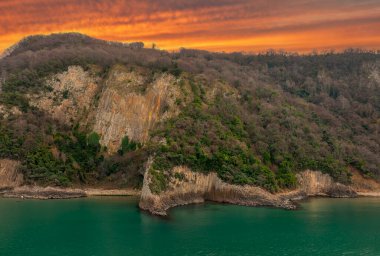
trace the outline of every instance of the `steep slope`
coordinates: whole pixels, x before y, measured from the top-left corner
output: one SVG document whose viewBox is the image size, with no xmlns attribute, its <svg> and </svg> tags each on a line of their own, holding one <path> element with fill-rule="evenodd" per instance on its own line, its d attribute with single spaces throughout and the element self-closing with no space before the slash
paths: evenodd
<svg viewBox="0 0 380 256">
<path fill-rule="evenodd" d="M 297 174 L 297 185 L 294 190 L 275 194 L 269 192 L 259 187 L 250 185 L 234 185 L 223 182 L 215 173 L 210 173 L 206 175 L 201 173 L 195 173 L 185 167 L 177 167 L 173 168 L 172 173 L 174 174 L 167 184 L 166 190 L 157 194 L 152 191 L 154 178 L 149 170 L 150 166 L 148 166 L 148 171 L 145 172 L 143 186 L 139 205 L 141 209 L 148 211 L 153 214 L 165 216 L 170 208 L 182 205 L 198 203 L 209 201 L 234 204 L 248 206 L 262 206 L 277 207 L 287 209 L 296 209 L 297 205 L 293 202 L 309 197 L 317 196 L 340 197 L 357 197 L 356 189 L 361 190 L 363 184 L 354 183 L 354 187 L 341 184 L 333 181 L 329 175 L 320 172 L 307 170 L 301 173 Z"/>
<path fill-rule="evenodd" d="M 140 43 L 126 44 L 107 42 L 76 33 L 28 37 L 17 45 L 0 60 L 0 157 L 19 161 L 25 184 L 48 186 L 105 186 L 113 188 L 143 187 L 142 208 L 162 213 L 173 205 L 208 200 L 250 205 L 292 206 L 287 200 L 310 195 L 355 196 L 354 191 L 364 191 L 367 184 L 378 184 L 380 161 L 379 117 L 380 109 L 380 58 L 377 52 L 347 51 L 343 53 L 299 56 L 273 53 L 254 55 L 212 53 L 203 51 L 185 50 L 175 53 L 144 48 Z M 378 190 L 376 185 L 368 185 L 367 192 Z M 144 167 L 151 158 L 150 168 Z"/>
<path fill-rule="evenodd" d="M 0 189 L 12 187 L 16 187 L 22 184 L 23 182 L 23 175 L 18 172 L 18 168 L 20 164 L 19 162 L 13 160 L 5 159 L 0 159 Z"/>
<path fill-rule="evenodd" d="M 107 146 L 109 153 L 115 153 L 120 147 L 122 138 L 126 136 L 135 142 L 146 143 L 149 137 L 149 131 L 154 125 L 158 121 L 164 117 L 162 111 L 164 105 L 173 112 L 173 107 L 168 105 L 174 101 L 169 99 L 174 97 L 175 91 L 175 79 L 172 75 L 162 74 L 155 76 L 151 82 L 146 82 L 146 77 L 134 71 L 130 72 L 119 66 L 114 68 L 109 72 L 109 76 L 105 83 L 105 87 L 100 97 L 95 116 L 95 122 L 93 130 L 101 135 L 100 144 Z M 166 115 L 170 115 L 167 110 Z"/>
<path fill-rule="evenodd" d="M 49 89 L 45 94 L 35 94 L 30 96 L 30 105 L 50 114 L 52 118 L 69 125 L 79 121 L 81 117 L 86 116 L 89 107 L 91 106 L 99 87 L 98 82 L 99 79 L 92 75 L 88 71 L 84 71 L 82 67 L 78 66 L 70 66 L 67 71 L 53 75 L 52 77 L 46 80 L 46 85 Z"/>
<path fill-rule="evenodd" d="M 140 203 L 139 204 L 140 208 L 148 211 L 154 214 L 161 215 L 166 215 L 169 208 L 181 205 L 196 203 L 201 203 L 205 201 L 210 201 L 250 206 L 265 206 L 280 207 L 288 209 L 293 209 L 296 207 L 289 200 L 281 198 L 261 188 L 247 185 L 246 186 L 232 185 L 224 182 L 214 173 L 205 174 L 193 172 L 187 168 L 178 166 L 172 169 L 173 176 L 168 183 L 165 191 L 158 194 L 151 192 L 152 183 L 154 179 L 149 171 L 145 171 L 144 184 L 142 190 Z"/>
</svg>

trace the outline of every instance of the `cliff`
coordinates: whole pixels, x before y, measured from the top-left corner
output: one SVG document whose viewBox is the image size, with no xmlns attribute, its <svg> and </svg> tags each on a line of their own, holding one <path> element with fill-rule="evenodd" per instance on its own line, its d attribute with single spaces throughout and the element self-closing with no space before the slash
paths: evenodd
<svg viewBox="0 0 380 256">
<path fill-rule="evenodd" d="M 354 189 L 351 185 L 346 185 L 336 182 L 332 179 L 330 175 L 321 173 L 323 172 L 313 171 L 308 170 L 297 174 L 298 188 L 299 191 L 307 196 L 318 196 L 341 197 L 357 197 L 357 194 Z"/>
<path fill-rule="evenodd" d="M 41 110 L 50 114 L 52 118 L 62 123 L 69 125 L 75 124 L 83 119 L 85 119 L 88 114 L 89 110 L 92 106 L 96 94 L 99 89 L 99 77 L 95 76 L 88 71 L 84 71 L 83 67 L 77 66 L 71 66 L 64 72 L 56 74 L 46 79 L 45 86 L 50 89 L 46 93 L 33 94 L 29 96 L 31 105 Z"/>
<path fill-rule="evenodd" d="M 142 143 L 146 142 L 149 137 L 149 132 L 158 121 L 163 118 L 163 107 L 167 106 L 166 113 L 173 110 L 170 99 L 175 93 L 176 88 L 174 84 L 175 80 L 173 76 L 165 74 L 153 77 L 153 81 L 147 81 L 146 77 L 136 71 L 130 71 L 126 68 L 121 66 L 116 66 L 110 71 L 99 100 L 98 106 L 95 111 L 95 121 L 93 130 L 101 135 L 100 143 L 108 148 L 108 153 L 115 153 L 119 148 L 123 137 L 127 136 L 131 140 Z"/>
<path fill-rule="evenodd" d="M 17 161 L 12 160 L 8 159 L 0 159 L 0 189 L 15 187 L 20 186 L 23 182 L 23 176 L 18 170 L 19 165 L 21 164 Z"/>
<path fill-rule="evenodd" d="M 150 172 L 146 171 L 139 205 L 141 209 L 146 210 L 157 215 L 166 215 L 168 209 L 176 206 L 210 201 L 248 206 L 262 206 L 277 207 L 287 209 L 295 209 L 296 205 L 294 201 L 314 196 L 343 197 L 356 197 L 357 195 L 353 188 L 333 181 L 329 175 L 316 171 L 307 170 L 297 175 L 298 184 L 297 189 L 290 191 L 274 194 L 267 191 L 259 187 L 246 185 L 242 186 L 228 184 L 224 182 L 214 173 L 205 174 L 193 172 L 185 167 L 175 167 L 172 171 L 173 175 L 166 190 L 158 194 L 153 193 L 150 188 L 152 180 Z"/>
<path fill-rule="evenodd" d="M 171 117 L 179 113 L 179 109 L 175 107 L 175 100 L 181 97 L 175 78 L 168 74 L 155 75 L 151 80 L 141 71 L 132 71 L 123 65 L 116 65 L 110 70 L 106 79 L 102 81 L 96 74 L 96 67 L 86 71 L 81 66 L 70 66 L 67 71 L 53 75 L 45 81 L 45 86 L 49 88 L 48 92 L 29 95 L 31 105 L 49 114 L 56 120 L 67 125 L 79 124 L 83 127 L 87 127 L 101 135 L 100 144 L 107 147 L 109 154 L 115 153 L 120 147 L 122 139 L 126 136 L 136 142 L 145 143 L 149 137 L 149 132 L 157 122 Z"/>
<path fill-rule="evenodd" d="M 0 60 L 0 159 L 17 159 L 19 162 L 3 162 L 0 179 L 4 187 L 19 187 L 21 183 L 45 186 L 80 187 L 84 186 L 117 189 L 143 188 L 140 207 L 163 215 L 168 208 L 183 204 L 201 202 L 208 200 L 227 203 L 292 208 L 296 207 L 292 201 L 310 196 L 350 197 L 375 193 L 380 190 L 376 179 L 380 181 L 379 106 L 379 54 L 372 52 L 350 52 L 304 56 L 269 54 L 254 55 L 217 53 L 181 49 L 178 53 L 145 48 L 141 43 L 127 45 L 107 42 L 76 34 L 29 37 L 8 51 Z M 30 190 L 31 195 L 45 194 L 53 198 L 60 192 L 26 189 L 13 192 L 18 195 Z M 154 160 L 150 168 L 144 169 L 144 165 L 151 156 Z M 23 175 L 17 173 L 16 163 L 22 167 Z"/>
</svg>

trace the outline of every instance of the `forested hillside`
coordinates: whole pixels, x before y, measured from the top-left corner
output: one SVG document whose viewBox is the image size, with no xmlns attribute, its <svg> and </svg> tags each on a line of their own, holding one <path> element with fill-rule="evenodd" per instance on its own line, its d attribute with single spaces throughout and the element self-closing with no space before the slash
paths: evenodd
<svg viewBox="0 0 380 256">
<path fill-rule="evenodd" d="M 29 183 L 49 184 L 66 186 L 83 183 L 110 183 L 119 186 L 141 186 L 144 165 L 150 156 L 154 160 L 150 170 L 154 179 L 151 189 L 157 193 L 165 189 L 167 181 L 171 176 L 170 170 L 175 166 L 184 165 L 197 172 L 217 172 L 219 177 L 230 183 L 258 185 L 272 192 L 296 186 L 295 173 L 306 169 L 319 170 L 329 174 L 339 182 L 349 183 L 352 170 L 357 170 L 369 177 L 380 179 L 380 53 L 349 50 L 342 53 L 329 53 L 302 55 L 271 52 L 256 55 L 216 53 L 183 49 L 174 53 L 152 49 L 144 48 L 142 43 L 125 44 L 102 41 L 78 34 L 58 34 L 49 36 L 34 36 L 25 39 L 8 51 L 0 61 L 1 90 L 0 95 L 0 157 L 21 160 L 22 170 Z M 149 123 L 149 139 L 135 139 L 125 130 L 116 153 L 103 143 L 105 135 L 94 130 L 93 118 L 102 106 L 102 98 L 111 86 L 121 94 L 126 93 L 124 86 L 128 87 L 128 93 L 154 100 L 159 96 L 149 96 L 151 89 L 165 82 L 170 85 L 165 101 L 160 103 L 155 122 Z M 86 75 L 96 86 L 87 106 L 67 120 L 58 118 L 42 107 L 41 98 L 48 99 L 60 106 L 74 97 L 75 93 L 68 89 L 57 92 L 52 84 L 63 80 L 57 74 L 70 74 L 69 67 L 82 67 L 76 70 Z M 118 75 L 128 77 L 118 81 Z"/>
</svg>

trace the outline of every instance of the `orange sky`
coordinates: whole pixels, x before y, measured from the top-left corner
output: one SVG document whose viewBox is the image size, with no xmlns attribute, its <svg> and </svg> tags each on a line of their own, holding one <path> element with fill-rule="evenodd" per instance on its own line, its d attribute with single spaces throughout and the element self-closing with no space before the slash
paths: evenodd
<svg viewBox="0 0 380 256">
<path fill-rule="evenodd" d="M 127 42 L 134 41 L 142 41 L 149 45 L 154 41 L 159 48 L 174 50 L 182 47 L 204 49 L 216 51 L 261 51 L 271 48 L 291 51 L 306 52 L 316 49 L 320 50 L 331 49 L 339 50 L 350 47 L 370 49 L 380 49 L 380 0 L 215 0 L 0 0 L 0 52 L 27 35 L 74 31 L 83 33 L 102 39 Z"/>
</svg>

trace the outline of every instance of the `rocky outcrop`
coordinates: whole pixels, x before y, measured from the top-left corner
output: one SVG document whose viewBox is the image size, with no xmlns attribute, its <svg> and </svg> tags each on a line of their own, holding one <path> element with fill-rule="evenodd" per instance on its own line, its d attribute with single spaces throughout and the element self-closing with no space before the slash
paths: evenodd
<svg viewBox="0 0 380 256">
<path fill-rule="evenodd" d="M 73 188 L 51 187 L 27 186 L 21 186 L 17 187 L 9 187 L 0 189 L 0 196 L 8 198 L 36 199 L 65 199 L 85 197 L 98 196 L 136 196 L 140 195 L 140 191 L 133 189 L 113 189 L 91 188 Z"/>
<path fill-rule="evenodd" d="M 297 190 L 288 194 L 288 199 L 291 194 L 297 194 L 302 197 L 303 196 L 307 197 L 312 196 L 318 196 L 341 197 L 353 197 L 358 196 L 354 189 L 350 186 L 345 185 L 337 182 L 334 182 L 332 178 L 328 174 L 324 174 L 319 171 L 315 171 L 307 170 L 298 174 L 297 173 L 298 188 Z"/>
<path fill-rule="evenodd" d="M 18 161 L 16 161 L 8 159 L 0 159 L 0 189 L 16 187 L 22 184 L 23 182 L 23 176 L 20 172 L 19 174 L 18 168 L 20 164 Z"/>
<path fill-rule="evenodd" d="M 50 113 L 53 118 L 67 124 L 71 124 L 82 117 L 86 117 L 88 111 L 92 104 L 98 89 L 97 79 L 91 75 L 89 71 L 84 71 L 82 67 L 76 66 L 70 66 L 67 71 L 55 75 L 46 81 L 46 86 L 51 88 L 49 92 L 30 96 L 32 105 L 48 113 Z"/>
<path fill-rule="evenodd" d="M 20 187 L 16 187 L 12 189 L 4 190 L 0 193 L 3 197 L 11 198 L 34 199 L 64 199 L 84 197 L 87 195 L 83 190 L 79 189 L 70 189 L 50 187 L 23 186 Z"/>
<path fill-rule="evenodd" d="M 145 172 L 143 187 L 139 204 L 140 208 L 148 211 L 154 214 L 161 215 L 166 215 L 166 211 L 170 208 L 175 206 L 203 202 L 207 200 L 217 202 L 251 206 L 270 206 L 291 209 L 296 207 L 290 200 L 281 198 L 258 187 L 252 186 L 241 186 L 228 184 L 220 180 L 214 172 L 207 175 L 193 172 L 185 167 L 176 167 L 171 171 L 181 175 L 173 175 L 166 191 L 156 194 L 152 193 L 150 189 L 150 184 L 152 181 L 149 171 Z M 176 176 L 182 178 L 173 178 Z"/>
<path fill-rule="evenodd" d="M 277 194 L 273 194 L 259 187 L 247 185 L 243 186 L 228 184 L 219 179 L 216 173 L 204 174 L 192 172 L 187 167 L 174 167 L 167 190 L 158 194 L 154 194 L 150 189 L 152 178 L 149 171 L 145 171 L 144 182 L 139 205 L 141 209 L 146 210 L 157 215 L 166 215 L 169 208 L 181 205 L 196 203 L 201 203 L 205 201 L 210 201 L 249 206 L 267 206 L 289 209 L 297 208 L 293 201 L 303 199 L 307 197 L 314 196 L 347 197 L 354 197 L 357 195 L 351 187 L 334 182 L 329 175 L 314 171 L 306 171 L 301 173 L 297 176 L 299 185 L 296 190 Z M 181 175 L 175 175 L 176 172 Z M 181 177 L 181 179 L 175 178 L 176 177 Z"/>
<path fill-rule="evenodd" d="M 11 107 L 3 106 L 5 105 L 0 104 L 0 118 L 4 118 L 5 119 L 9 117 L 10 116 L 18 116 L 22 114 L 22 113 L 19 108 L 15 106 Z"/>
<path fill-rule="evenodd" d="M 110 71 L 109 78 L 107 79 L 105 88 L 101 95 L 95 118 L 94 130 L 101 135 L 100 143 L 108 147 L 108 152 L 112 153 L 117 151 L 120 146 L 122 138 L 127 135 L 130 140 L 143 143 L 147 141 L 149 130 L 171 110 L 170 104 L 175 97 L 176 89 L 174 85 L 175 80 L 173 76 L 167 74 L 163 74 L 155 77 L 152 82 L 148 81 L 136 71 L 129 71 L 126 67 L 116 66 Z"/>
<path fill-rule="evenodd" d="M 380 195 L 380 183 L 377 181 L 373 179 L 368 177 L 364 177 L 360 172 L 354 169 L 351 170 L 352 174 L 352 182 L 351 187 L 356 191 L 359 196 L 374 196 L 379 197 Z"/>
<path fill-rule="evenodd" d="M 97 70 L 95 66 L 86 72 L 81 66 L 70 66 L 67 71 L 52 76 L 45 81 L 45 86 L 50 89 L 46 92 L 29 95 L 31 105 L 50 114 L 55 119 L 68 125 L 77 124 L 90 128 L 101 136 L 100 143 L 107 148 L 109 153 L 115 153 L 119 148 L 123 137 L 128 136 L 130 140 L 142 143 L 147 142 L 149 131 L 156 123 L 179 113 L 179 109 L 176 100 L 184 97 L 176 84 L 177 80 L 171 75 L 165 73 L 153 76 L 140 70 L 131 70 L 126 66 L 116 65 L 108 72 L 107 78 L 103 80 L 100 76 L 95 74 Z M 6 111 L 0 107 L 0 114 Z"/>
</svg>

